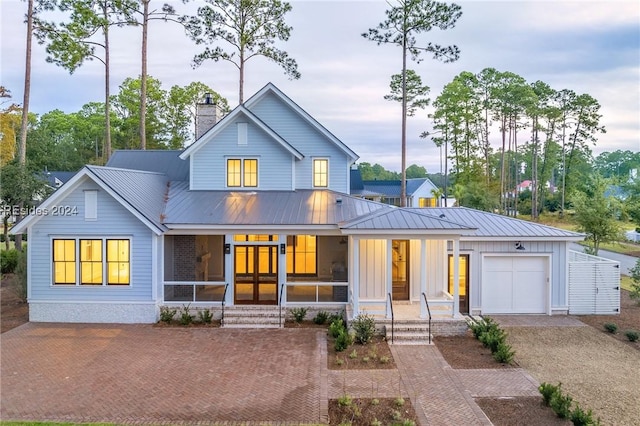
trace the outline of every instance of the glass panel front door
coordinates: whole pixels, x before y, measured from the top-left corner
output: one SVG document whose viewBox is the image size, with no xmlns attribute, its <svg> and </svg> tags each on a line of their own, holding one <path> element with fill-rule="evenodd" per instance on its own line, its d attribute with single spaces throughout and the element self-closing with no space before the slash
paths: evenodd
<svg viewBox="0 0 640 426">
<path fill-rule="evenodd" d="M 459 257 L 459 309 L 460 313 L 469 313 L 469 300 L 468 296 L 469 290 L 469 254 L 461 254 Z M 453 295 L 453 279 L 454 271 L 453 273 L 454 266 L 453 255 L 449 255 L 448 280 L 448 292 Z"/>
<path fill-rule="evenodd" d="M 235 264 L 235 303 L 240 304 L 277 304 L 278 282 L 278 246 L 235 246 L 234 254 Z"/>
<path fill-rule="evenodd" d="M 392 240 L 392 296 L 393 300 L 409 300 L 409 240 Z"/>
</svg>

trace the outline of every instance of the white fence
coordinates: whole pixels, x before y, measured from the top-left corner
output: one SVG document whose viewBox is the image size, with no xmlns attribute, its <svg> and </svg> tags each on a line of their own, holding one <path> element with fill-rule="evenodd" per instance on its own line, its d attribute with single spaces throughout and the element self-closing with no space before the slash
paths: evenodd
<svg viewBox="0 0 640 426">
<path fill-rule="evenodd" d="M 604 315 L 619 314 L 620 310 L 620 267 L 619 262 L 574 251 L 569 251 L 569 313 L 579 315 L 604 314 Z"/>
</svg>

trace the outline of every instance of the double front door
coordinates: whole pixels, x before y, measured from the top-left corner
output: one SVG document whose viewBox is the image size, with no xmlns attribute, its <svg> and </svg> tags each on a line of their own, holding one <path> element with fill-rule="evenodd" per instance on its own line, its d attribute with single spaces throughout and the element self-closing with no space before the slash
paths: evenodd
<svg viewBox="0 0 640 426">
<path fill-rule="evenodd" d="M 278 301 L 278 246 L 272 245 L 238 245 L 234 247 L 235 304 L 258 304 L 275 305 Z"/>
</svg>

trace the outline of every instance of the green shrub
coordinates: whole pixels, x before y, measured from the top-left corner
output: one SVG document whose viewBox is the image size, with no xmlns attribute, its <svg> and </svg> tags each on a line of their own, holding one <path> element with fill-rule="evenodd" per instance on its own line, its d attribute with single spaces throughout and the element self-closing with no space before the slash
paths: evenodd
<svg viewBox="0 0 640 426">
<path fill-rule="evenodd" d="M 340 406 L 347 407 L 351 406 L 353 402 L 352 398 L 348 395 L 344 395 L 338 398 L 338 403 Z"/>
<path fill-rule="evenodd" d="M 608 332 L 612 334 L 614 334 L 617 332 L 618 328 L 618 326 L 614 323 L 605 323 L 604 325 L 604 329 Z"/>
<path fill-rule="evenodd" d="M 355 338 L 356 342 L 364 345 L 371 341 L 375 333 L 375 322 L 374 318 L 366 314 L 359 314 L 352 322 L 352 326 L 355 333 Z"/>
<path fill-rule="evenodd" d="M 335 341 L 335 349 L 337 352 L 341 352 L 347 349 L 353 342 L 353 340 L 351 336 L 347 331 L 347 330 L 343 328 L 340 332 Z"/>
<path fill-rule="evenodd" d="M 180 324 L 185 326 L 190 325 L 193 321 L 194 317 L 190 314 L 189 309 L 190 305 L 183 305 L 180 315 Z"/>
<path fill-rule="evenodd" d="M 379 360 L 381 364 L 386 364 L 390 362 L 390 358 L 387 356 L 381 356 Z"/>
<path fill-rule="evenodd" d="M 337 320 L 341 320 L 344 321 L 344 312 L 336 312 L 338 313 L 333 313 L 328 316 L 327 321 L 329 323 L 331 323 Z"/>
<path fill-rule="evenodd" d="M 569 418 L 572 422 L 574 426 L 591 426 L 597 423 L 594 420 L 592 410 L 588 410 L 585 412 L 576 402 L 576 407 L 571 413 Z"/>
<path fill-rule="evenodd" d="M 511 364 L 513 360 L 515 353 L 511 346 L 503 342 L 498 344 L 498 346 L 495 352 L 493 352 L 493 358 L 498 362 L 505 364 Z"/>
<path fill-rule="evenodd" d="M 328 331 L 330 336 L 334 338 L 337 338 L 341 332 L 346 329 L 345 328 L 344 321 L 343 322 L 342 318 L 338 318 L 333 321 L 330 324 Z"/>
<path fill-rule="evenodd" d="M 161 308 L 160 306 L 160 320 L 168 324 L 172 321 L 178 310 L 174 309 L 170 309 L 170 308 L 166 306 L 162 306 Z"/>
<path fill-rule="evenodd" d="M 497 323 L 490 318 L 487 317 L 480 321 L 474 323 L 469 326 L 476 339 L 478 339 L 483 334 L 493 329 L 497 329 L 498 327 Z"/>
<path fill-rule="evenodd" d="M 325 324 L 329 316 L 328 312 L 324 311 L 321 311 L 317 313 L 317 315 L 313 318 L 313 322 L 318 325 Z"/>
<path fill-rule="evenodd" d="M 559 392 L 561 387 L 561 383 L 554 385 L 549 383 L 543 382 L 538 388 L 539 391 L 543 398 L 543 401 L 546 406 L 550 406 L 551 400 L 555 394 Z"/>
<path fill-rule="evenodd" d="M 397 397 L 399 398 L 394 399 L 394 405 L 399 408 L 405 405 L 405 400 L 401 397 Z"/>
<path fill-rule="evenodd" d="M 210 311 L 209 309 L 205 309 L 201 311 L 198 311 L 198 317 L 201 322 L 206 324 L 210 324 L 212 322 L 213 316 Z"/>
<path fill-rule="evenodd" d="M 635 266 L 630 269 L 630 276 L 632 281 L 631 286 L 630 297 L 635 300 L 640 304 L 640 259 L 638 259 Z"/>
<path fill-rule="evenodd" d="M 349 358 L 352 359 L 356 359 L 358 356 L 357 350 L 356 349 L 352 349 L 354 350 L 349 354 Z"/>
<path fill-rule="evenodd" d="M 486 347 L 490 349 L 492 353 L 496 352 L 500 344 L 505 343 L 506 339 L 506 333 L 502 330 L 498 328 L 493 328 L 488 331 L 480 335 L 479 339 L 483 344 Z"/>
<path fill-rule="evenodd" d="M 18 263 L 19 254 L 20 252 L 14 248 L 12 249 L 0 251 L 0 272 L 4 274 L 10 273 L 14 273 Z"/>
<path fill-rule="evenodd" d="M 625 335 L 630 342 L 637 342 L 640 337 L 640 333 L 637 331 L 633 330 L 629 330 L 625 332 Z"/>
<path fill-rule="evenodd" d="M 559 390 L 551 397 L 550 406 L 558 417 L 565 419 L 570 417 L 571 413 L 571 408 L 573 400 L 571 396 L 565 395 Z"/>
<path fill-rule="evenodd" d="M 300 323 L 303 321 L 307 314 L 308 310 L 308 308 L 302 307 L 291 308 L 291 313 L 296 323 Z"/>
<path fill-rule="evenodd" d="M 27 250 L 24 244 L 22 252 L 18 252 L 17 265 L 16 263 L 15 274 L 14 278 L 12 281 L 12 288 L 14 293 L 21 301 L 26 302 L 27 300 Z"/>
</svg>

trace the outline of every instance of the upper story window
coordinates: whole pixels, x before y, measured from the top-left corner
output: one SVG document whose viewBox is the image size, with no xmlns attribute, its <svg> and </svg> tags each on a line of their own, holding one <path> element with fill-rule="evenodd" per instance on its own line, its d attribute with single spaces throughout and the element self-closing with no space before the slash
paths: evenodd
<svg viewBox="0 0 640 426">
<path fill-rule="evenodd" d="M 313 159 L 313 187 L 328 187 L 328 159 Z"/>
<path fill-rule="evenodd" d="M 227 187 L 258 187 L 258 159 L 227 159 Z"/>
<path fill-rule="evenodd" d="M 430 198 L 420 197 L 419 200 L 419 207 L 422 208 L 437 207 L 437 199 L 435 198 Z"/>
</svg>

